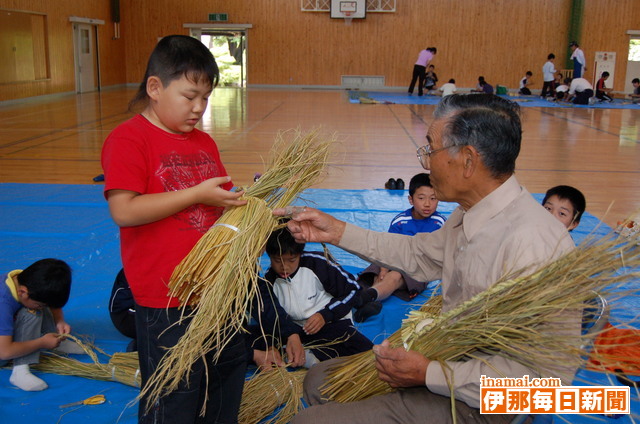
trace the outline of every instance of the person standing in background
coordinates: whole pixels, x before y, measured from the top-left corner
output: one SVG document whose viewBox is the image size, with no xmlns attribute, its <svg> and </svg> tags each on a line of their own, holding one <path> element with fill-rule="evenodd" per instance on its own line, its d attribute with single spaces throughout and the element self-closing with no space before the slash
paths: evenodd
<svg viewBox="0 0 640 424">
<path fill-rule="evenodd" d="M 555 78 L 556 70 L 554 64 L 555 56 L 553 53 L 549 53 L 547 62 L 542 66 L 543 80 L 543 85 L 541 94 L 541 98 L 544 99 L 546 98 L 547 94 L 553 95 L 555 88 Z"/>
<path fill-rule="evenodd" d="M 583 50 L 579 46 L 577 42 L 573 41 L 569 45 L 572 50 L 572 53 L 570 59 L 573 60 L 574 67 L 573 78 L 579 78 L 583 77 L 583 76 L 586 71 L 586 61 L 585 56 Z"/>
<path fill-rule="evenodd" d="M 414 88 L 417 80 L 418 82 L 418 95 L 421 96 L 423 95 L 423 89 L 425 81 L 426 70 L 431 61 L 437 52 L 437 47 L 428 47 L 420 52 L 417 60 L 414 65 L 412 79 L 408 91 L 409 94 L 413 94 Z"/>
</svg>

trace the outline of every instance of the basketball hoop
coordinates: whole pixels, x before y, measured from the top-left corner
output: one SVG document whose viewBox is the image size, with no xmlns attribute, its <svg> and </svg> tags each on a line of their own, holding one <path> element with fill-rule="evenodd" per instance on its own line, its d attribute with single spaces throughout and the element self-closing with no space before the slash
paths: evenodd
<svg viewBox="0 0 640 424">
<path fill-rule="evenodd" d="M 352 17 L 352 11 L 343 11 L 344 18 L 345 24 L 346 26 L 350 26 L 353 18 Z"/>
</svg>

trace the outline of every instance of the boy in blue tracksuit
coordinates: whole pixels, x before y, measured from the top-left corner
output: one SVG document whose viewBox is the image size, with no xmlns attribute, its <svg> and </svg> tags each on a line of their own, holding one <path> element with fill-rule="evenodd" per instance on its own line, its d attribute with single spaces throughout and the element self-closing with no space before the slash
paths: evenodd
<svg viewBox="0 0 640 424">
<path fill-rule="evenodd" d="M 271 339 L 268 344 L 273 343 L 277 346 L 286 345 L 287 362 L 291 366 L 311 366 L 317 362 L 339 356 L 345 356 L 369 350 L 373 346 L 372 342 L 354 328 L 351 318 L 353 303 L 360 288 L 353 276 L 334 263 L 327 260 L 322 252 L 304 252 L 305 245 L 296 242 L 285 227 L 274 232 L 267 241 L 266 250 L 272 264 L 260 284 L 261 306 L 253 317 L 261 324 L 264 331 Z M 253 349 L 266 350 L 265 341 L 263 337 L 254 337 Z M 305 345 L 313 346 L 305 350 Z"/>
<path fill-rule="evenodd" d="M 358 280 L 365 288 L 361 293 L 355 304 L 356 310 L 353 318 L 358 322 L 363 322 L 370 317 L 379 313 L 383 307 L 381 301 L 394 294 L 405 300 L 410 300 L 426 288 L 427 282 L 420 282 L 399 271 L 395 271 L 372 264 L 361 273 Z M 391 222 L 388 232 L 413 236 L 419 233 L 432 232 L 442 227 L 446 218 L 437 211 L 438 202 L 428 174 L 421 173 L 413 176 L 410 182 L 408 200 L 412 207 L 395 216 Z"/>
</svg>

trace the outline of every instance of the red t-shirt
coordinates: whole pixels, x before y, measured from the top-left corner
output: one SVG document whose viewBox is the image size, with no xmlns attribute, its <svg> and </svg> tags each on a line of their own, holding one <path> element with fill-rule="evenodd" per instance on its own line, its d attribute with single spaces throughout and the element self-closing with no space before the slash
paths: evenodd
<svg viewBox="0 0 640 424">
<path fill-rule="evenodd" d="M 141 115 L 137 115 L 113 130 L 105 141 L 102 152 L 102 165 L 105 176 L 105 191 L 116 189 L 146 194 L 175 191 L 191 187 L 207 179 L 227 175 L 215 143 L 209 135 L 196 129 L 186 134 L 173 134 L 158 128 Z M 155 308 L 175 307 L 179 305 L 178 299 L 168 297 L 168 281 L 175 267 L 190 251 L 195 244 L 222 214 L 223 208 L 196 204 L 168 217 L 152 223 L 137 226 L 120 228 L 122 262 L 135 300 L 139 305 Z M 234 185 L 230 182 L 221 187 L 230 190 Z"/>
</svg>

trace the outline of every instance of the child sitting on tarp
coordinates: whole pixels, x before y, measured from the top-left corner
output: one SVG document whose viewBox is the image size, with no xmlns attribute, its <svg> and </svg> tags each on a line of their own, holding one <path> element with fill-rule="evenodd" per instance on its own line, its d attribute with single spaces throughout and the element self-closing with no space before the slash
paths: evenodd
<svg viewBox="0 0 640 424">
<path fill-rule="evenodd" d="M 556 100 L 561 101 L 567 101 L 569 88 L 569 84 L 571 83 L 571 79 L 569 78 L 565 78 L 562 84 L 556 86 L 555 90 L 556 96 Z"/>
<path fill-rule="evenodd" d="M 381 301 L 393 294 L 407 301 L 414 297 L 426 288 L 427 283 L 416 281 L 404 273 L 392 270 L 372 264 L 360 274 L 358 281 L 365 288 L 360 294 L 354 318 L 356 322 L 363 322 L 370 317 L 379 313 L 383 307 Z M 432 232 L 442 227 L 446 218 L 435 210 L 439 204 L 427 173 L 421 173 L 416 175 L 410 180 L 408 200 L 412 207 L 394 217 L 387 232 L 409 235 L 413 236 L 418 233 Z"/>
<path fill-rule="evenodd" d="M 0 367 L 13 359 L 13 370 L 9 381 L 24 391 L 40 391 L 49 387 L 44 381 L 31 373 L 29 365 L 39 363 L 40 349 L 56 349 L 64 353 L 84 353 L 81 347 L 69 340 L 65 340 L 65 335 L 70 333 L 72 327 L 64 321 L 62 308 L 68 301 L 71 284 L 71 270 L 66 262 L 56 259 L 42 259 L 32 264 L 23 270 L 14 270 L 5 275 L 0 285 Z"/>
<path fill-rule="evenodd" d="M 356 330 L 351 319 L 351 312 L 359 287 L 353 276 L 334 263 L 328 260 L 322 252 L 304 252 L 305 244 L 297 243 L 286 228 L 282 228 L 271 234 L 266 244 L 266 252 L 270 259 L 271 265 L 260 284 L 261 309 L 254 313 L 255 320 L 261 324 L 264 332 L 281 346 L 286 344 L 286 358 L 288 365 L 295 367 L 304 366 L 308 368 L 320 361 L 339 356 L 346 356 L 369 350 L 373 345 L 369 339 Z M 256 337 L 252 348 L 264 351 L 271 342 L 265 342 L 263 337 Z M 305 348 L 306 344 L 314 347 Z"/>
<path fill-rule="evenodd" d="M 560 222 L 564 224 L 568 231 L 571 231 L 577 227 L 586 208 L 586 199 L 581 191 L 571 186 L 564 185 L 560 185 L 551 188 L 547 191 L 542 202 L 543 207 L 555 216 Z"/>
<path fill-rule="evenodd" d="M 525 75 L 520 81 L 519 90 L 519 94 L 524 95 L 531 95 L 531 91 L 529 87 L 532 83 L 531 77 L 533 75 L 531 71 L 527 71 Z"/>
<path fill-rule="evenodd" d="M 425 83 L 424 87 L 428 95 L 431 90 L 435 90 L 437 87 L 438 78 L 436 73 L 435 72 L 434 68 L 435 69 L 434 65 L 429 65 L 429 66 L 425 75 Z"/>
</svg>

